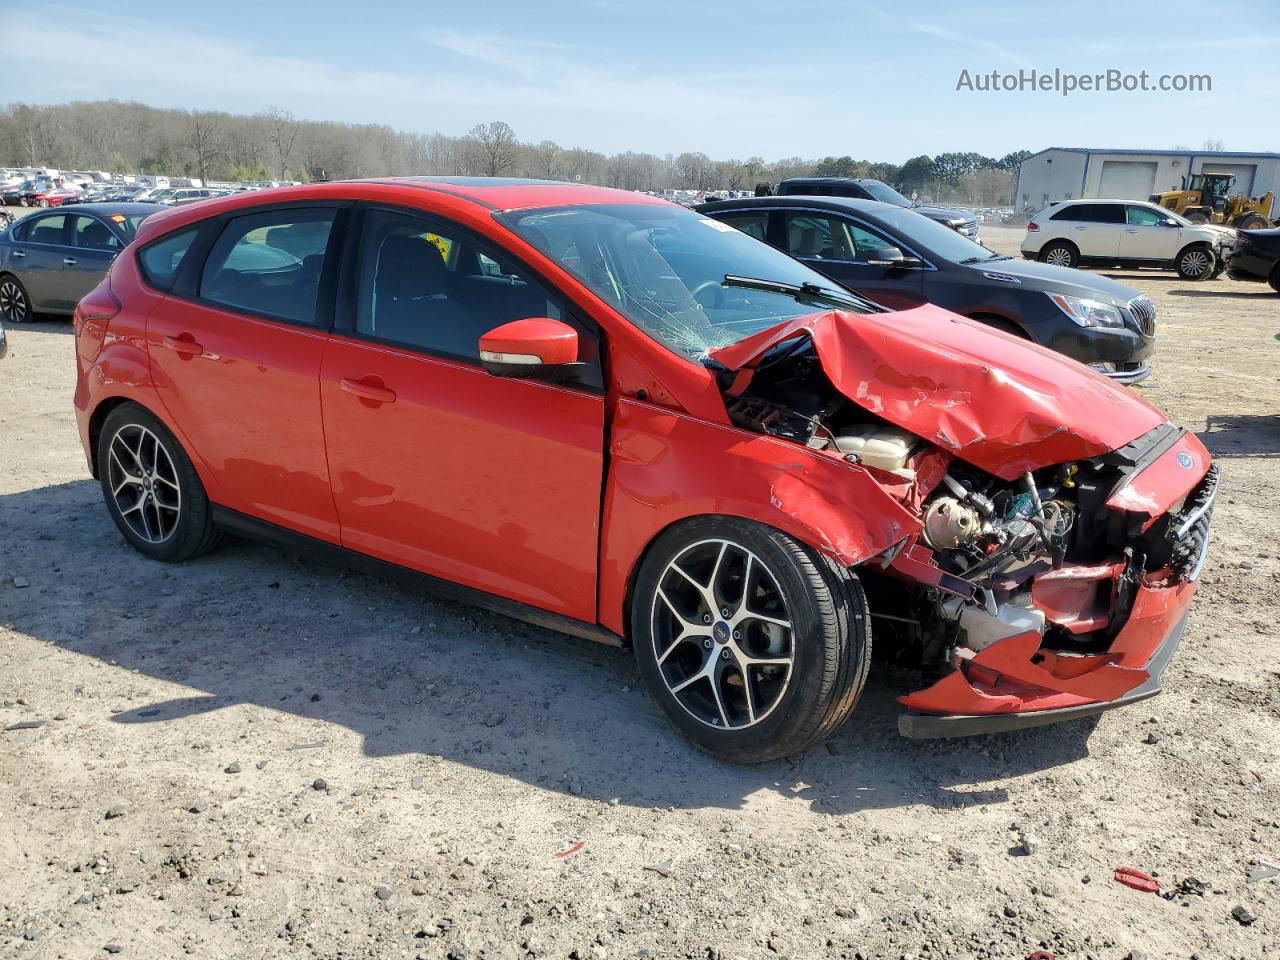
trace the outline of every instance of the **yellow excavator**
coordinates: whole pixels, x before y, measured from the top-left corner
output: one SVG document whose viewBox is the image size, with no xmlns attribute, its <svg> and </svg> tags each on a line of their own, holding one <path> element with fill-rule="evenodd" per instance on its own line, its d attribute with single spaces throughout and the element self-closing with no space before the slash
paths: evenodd
<svg viewBox="0 0 1280 960">
<path fill-rule="evenodd" d="M 1262 229 L 1275 225 L 1270 218 L 1275 198 L 1272 191 L 1258 198 L 1229 194 L 1236 178 L 1232 175 L 1223 173 L 1199 173 L 1182 178 L 1182 189 L 1151 195 L 1150 201 L 1169 209 L 1195 223 L 1217 223 L 1241 229 Z"/>
</svg>

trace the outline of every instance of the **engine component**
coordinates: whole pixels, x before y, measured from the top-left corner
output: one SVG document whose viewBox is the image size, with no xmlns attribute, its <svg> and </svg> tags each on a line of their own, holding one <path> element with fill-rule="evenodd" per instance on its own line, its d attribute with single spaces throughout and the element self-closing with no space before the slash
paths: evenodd
<svg viewBox="0 0 1280 960">
<path fill-rule="evenodd" d="M 941 551 L 957 549 L 972 542 L 984 531 L 984 521 L 976 509 L 951 497 L 941 496 L 931 501 L 925 511 L 923 522 L 923 533 L 926 541 L 933 549 Z"/>
<path fill-rule="evenodd" d="M 907 469 L 906 465 L 911 452 L 918 442 L 918 438 L 906 431 L 895 427 L 871 424 L 842 428 L 835 438 L 837 449 L 843 454 L 856 456 L 858 462 L 874 468 L 909 478 L 914 477 L 914 472 Z"/>
<path fill-rule="evenodd" d="M 1031 605 L 1030 595 L 1024 594 L 1017 599 L 997 605 L 991 603 L 995 610 L 994 614 L 982 606 L 968 603 L 957 597 L 950 597 L 940 603 L 941 615 L 957 622 L 960 629 L 960 641 L 963 646 L 977 652 L 1004 638 L 1031 632 L 1043 636 L 1046 622 L 1045 614 Z"/>
</svg>

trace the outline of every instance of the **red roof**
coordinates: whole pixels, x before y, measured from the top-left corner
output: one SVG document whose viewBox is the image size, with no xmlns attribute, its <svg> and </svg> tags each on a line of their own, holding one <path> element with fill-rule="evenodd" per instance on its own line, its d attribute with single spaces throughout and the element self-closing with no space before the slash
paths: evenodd
<svg viewBox="0 0 1280 960">
<path fill-rule="evenodd" d="M 640 193 L 590 185 L 538 180 L 525 180 L 510 178 L 459 177 L 399 177 L 395 178 L 379 178 L 376 182 L 435 190 L 466 198 L 502 210 L 578 204 L 663 203 L 661 199 Z"/>
</svg>

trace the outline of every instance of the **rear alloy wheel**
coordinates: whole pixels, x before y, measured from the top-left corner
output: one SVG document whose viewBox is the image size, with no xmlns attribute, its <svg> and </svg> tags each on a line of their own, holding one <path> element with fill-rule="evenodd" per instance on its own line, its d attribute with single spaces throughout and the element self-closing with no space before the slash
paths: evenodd
<svg viewBox="0 0 1280 960">
<path fill-rule="evenodd" d="M 204 553 L 215 545 L 219 534 L 213 525 L 209 503 L 195 469 L 171 432 L 153 415 L 137 404 L 126 403 L 109 413 L 99 435 L 97 465 L 104 498 L 114 522 L 131 545 L 152 559 L 176 562 Z"/>
<path fill-rule="evenodd" d="M 30 301 L 24 287 L 16 277 L 6 275 L 0 279 L 0 320 L 15 324 L 29 321 L 32 315 Z"/>
<path fill-rule="evenodd" d="M 1044 262 L 1051 265 L 1074 268 L 1078 261 L 1078 252 L 1072 244 L 1064 241 L 1054 241 L 1041 250 L 1040 259 Z"/>
<path fill-rule="evenodd" d="M 1213 274 L 1216 267 L 1216 258 L 1212 251 L 1205 247 L 1194 246 L 1183 251 L 1179 256 L 1176 262 L 1176 269 L 1179 276 L 1187 280 L 1203 280 L 1208 278 Z"/>
<path fill-rule="evenodd" d="M 800 752 L 830 734 L 848 717 L 864 685 L 870 658 L 870 640 L 865 600 L 855 575 L 776 530 L 735 518 L 703 518 L 679 526 L 660 537 L 646 557 L 635 587 L 632 606 L 632 635 L 639 667 L 649 688 L 673 724 L 701 749 L 730 762 L 757 763 Z"/>
</svg>

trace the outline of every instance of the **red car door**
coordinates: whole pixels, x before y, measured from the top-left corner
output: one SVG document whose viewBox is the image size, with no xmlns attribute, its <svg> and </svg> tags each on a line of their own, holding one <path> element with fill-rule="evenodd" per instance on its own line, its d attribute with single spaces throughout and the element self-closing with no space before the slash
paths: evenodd
<svg viewBox="0 0 1280 960">
<path fill-rule="evenodd" d="M 332 338 L 321 369 L 321 399 L 330 469 L 344 546 L 445 579 L 581 620 L 596 620 L 596 570 L 603 464 L 604 410 L 597 339 L 584 328 L 580 336 L 580 358 L 586 361 L 583 382 L 567 384 L 489 376 L 478 364 L 478 337 L 492 328 L 531 315 L 571 320 L 555 298 L 505 264 L 502 256 L 451 225 L 397 212 L 370 210 L 360 239 L 353 314 Z"/>
<path fill-rule="evenodd" d="M 203 263 L 181 271 L 174 292 L 159 303 L 148 318 L 147 335 L 154 381 L 168 411 L 211 474 L 217 489 L 209 492 L 223 506 L 332 542 L 338 542 L 338 525 L 329 484 L 320 411 L 319 376 L 331 314 L 320 293 L 326 251 L 339 211 L 330 208 L 296 207 L 231 217 L 222 228 Z M 145 272 L 150 249 L 140 255 Z"/>
</svg>

